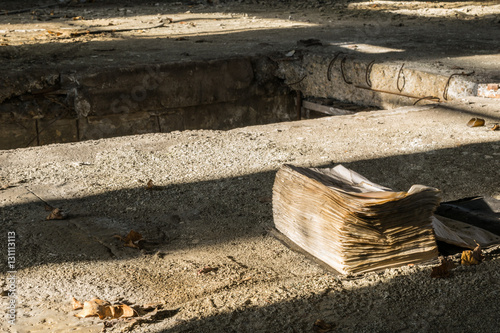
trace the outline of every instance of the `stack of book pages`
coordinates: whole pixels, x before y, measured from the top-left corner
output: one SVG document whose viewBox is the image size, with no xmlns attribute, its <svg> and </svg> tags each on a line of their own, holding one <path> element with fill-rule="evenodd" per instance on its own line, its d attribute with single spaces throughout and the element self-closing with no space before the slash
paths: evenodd
<svg viewBox="0 0 500 333">
<path fill-rule="evenodd" d="M 277 173 L 273 189 L 273 214 L 276 229 L 301 248 L 343 274 L 356 274 L 430 260 L 438 256 L 437 245 L 431 222 L 432 215 L 440 201 L 440 191 L 429 186 L 414 185 L 406 192 L 397 192 L 374 183 L 353 171 L 339 165 L 333 168 L 304 168 L 285 165 Z"/>
</svg>

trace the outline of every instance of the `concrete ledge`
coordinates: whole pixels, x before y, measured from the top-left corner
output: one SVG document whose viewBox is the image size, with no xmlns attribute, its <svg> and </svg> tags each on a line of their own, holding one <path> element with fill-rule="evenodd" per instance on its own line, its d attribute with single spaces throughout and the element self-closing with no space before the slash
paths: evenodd
<svg viewBox="0 0 500 333">
<path fill-rule="evenodd" d="M 470 96 L 476 96 L 477 84 L 465 76 L 455 75 L 444 75 L 428 72 L 420 68 L 413 68 L 411 64 L 386 62 L 376 57 L 360 56 L 356 57 L 350 54 L 337 52 L 332 54 L 313 54 L 307 53 L 295 59 L 284 61 L 279 61 L 279 76 L 306 96 L 333 98 L 360 104 L 388 108 L 411 105 L 423 98 L 435 97 L 434 102 L 450 100 Z"/>
</svg>

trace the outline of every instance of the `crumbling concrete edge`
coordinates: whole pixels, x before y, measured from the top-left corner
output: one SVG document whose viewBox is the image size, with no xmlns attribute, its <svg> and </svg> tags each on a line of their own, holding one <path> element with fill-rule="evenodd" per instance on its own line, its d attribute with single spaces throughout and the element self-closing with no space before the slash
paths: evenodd
<svg viewBox="0 0 500 333">
<path fill-rule="evenodd" d="M 423 70 L 411 63 L 380 60 L 376 58 L 372 59 L 338 51 L 331 54 L 304 52 L 295 54 L 291 57 L 278 58 L 279 68 L 276 75 L 281 78 L 295 90 L 300 90 L 304 96 L 329 98 L 333 98 L 354 103 L 385 108 L 450 101 L 473 96 L 478 96 L 479 78 L 475 77 L 473 72 L 454 71 L 450 69 L 449 74 L 436 73 Z"/>
</svg>

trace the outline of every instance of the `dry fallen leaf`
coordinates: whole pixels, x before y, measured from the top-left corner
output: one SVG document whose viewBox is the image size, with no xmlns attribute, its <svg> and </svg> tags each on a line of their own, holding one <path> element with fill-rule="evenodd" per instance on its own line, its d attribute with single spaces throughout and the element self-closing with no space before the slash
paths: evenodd
<svg viewBox="0 0 500 333">
<path fill-rule="evenodd" d="M 216 271 L 219 269 L 215 267 L 216 268 L 209 266 L 205 266 L 205 267 L 201 269 L 198 271 L 198 275 L 203 274 L 214 271 Z"/>
<path fill-rule="evenodd" d="M 333 330 L 333 325 L 329 324 L 324 321 L 320 319 L 316 320 L 313 326 L 313 331 L 316 333 L 324 333 L 329 332 Z"/>
<path fill-rule="evenodd" d="M 135 242 L 140 240 L 143 238 L 141 234 L 140 233 L 133 230 L 131 230 L 125 238 L 124 241 L 127 242 Z"/>
<path fill-rule="evenodd" d="M 127 241 L 129 242 L 123 243 L 125 244 L 122 246 L 127 247 L 133 248 L 140 249 L 140 246 L 131 241 Z"/>
<path fill-rule="evenodd" d="M 152 190 L 154 188 L 154 184 L 152 180 L 150 179 L 147 183 L 147 187 L 145 187 L 149 190 Z"/>
<path fill-rule="evenodd" d="M 72 300 L 72 306 L 73 310 L 83 309 L 81 308 L 83 308 L 83 304 L 73 297 Z"/>
<path fill-rule="evenodd" d="M 495 131 L 500 129 L 500 124 L 494 124 L 491 128 L 492 131 Z"/>
<path fill-rule="evenodd" d="M 441 262 L 440 266 L 432 267 L 431 277 L 434 278 L 446 278 L 450 276 L 450 273 L 451 269 L 455 268 L 455 264 L 450 260 L 446 258 L 441 258 Z"/>
<path fill-rule="evenodd" d="M 473 257 L 480 262 L 484 259 L 484 255 L 482 253 L 482 249 L 480 245 L 476 242 L 476 246 L 477 245 L 473 251 Z"/>
<path fill-rule="evenodd" d="M 131 230 L 126 237 L 123 237 L 119 235 L 114 235 L 113 237 L 118 239 L 124 242 L 124 246 L 127 247 L 135 248 L 140 249 L 138 242 L 143 239 L 142 235 L 139 233 L 133 230 Z"/>
<path fill-rule="evenodd" d="M 469 250 L 463 251 L 461 257 L 461 264 L 464 265 L 476 265 L 480 263 L 484 258 L 482 254 L 481 246 L 480 245 L 476 243 L 477 244 L 476 248 L 473 251 Z"/>
<path fill-rule="evenodd" d="M 66 219 L 68 215 L 58 208 L 54 208 L 51 212 L 46 218 L 46 220 L 59 220 Z"/>
<path fill-rule="evenodd" d="M 469 250 L 465 250 L 467 251 L 463 251 L 461 257 L 461 265 L 475 265 L 479 264 L 479 260 L 478 262 L 473 256 L 473 251 Z"/>
<path fill-rule="evenodd" d="M 128 318 L 136 316 L 137 312 L 129 306 L 125 304 L 120 304 L 112 305 L 108 302 L 103 300 L 97 299 L 92 299 L 94 300 L 84 302 L 83 306 L 83 310 L 74 316 L 81 318 L 98 316 L 101 320 L 109 318 L 113 319 L 122 318 Z M 82 304 L 73 298 L 73 307 L 75 310 L 75 304 Z"/>
<path fill-rule="evenodd" d="M 74 316 L 81 318 L 92 317 L 98 316 L 101 319 L 105 318 L 104 315 L 105 311 L 105 307 L 109 306 L 110 304 L 109 302 L 94 298 L 96 299 L 94 299 L 90 301 L 85 301 L 83 305 L 83 310 Z"/>
<path fill-rule="evenodd" d="M 467 126 L 472 127 L 477 127 L 484 126 L 485 122 L 485 120 L 481 118 L 471 118 L 467 124 Z"/>
<path fill-rule="evenodd" d="M 128 318 L 136 316 L 137 314 L 135 310 L 129 306 L 125 304 L 117 304 L 119 305 L 114 305 L 106 307 L 106 318 Z"/>
<path fill-rule="evenodd" d="M 57 32 L 49 30 L 46 30 L 47 33 L 51 35 L 61 36 L 62 34 L 61 32 Z"/>
</svg>

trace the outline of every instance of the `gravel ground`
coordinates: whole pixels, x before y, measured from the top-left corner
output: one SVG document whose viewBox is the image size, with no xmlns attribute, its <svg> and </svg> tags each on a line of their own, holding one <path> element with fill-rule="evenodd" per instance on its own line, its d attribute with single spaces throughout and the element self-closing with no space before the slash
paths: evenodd
<svg viewBox="0 0 500 333">
<path fill-rule="evenodd" d="M 356 276 L 337 276 L 285 246 L 267 232 L 273 226 L 271 194 L 275 172 L 284 163 L 305 166 L 329 166 L 340 163 L 384 185 L 403 190 L 418 182 L 442 189 L 444 201 L 474 195 L 487 195 L 500 199 L 498 177 L 500 149 L 499 132 L 484 127 L 470 128 L 465 125 L 473 114 L 482 114 L 488 125 L 500 119 L 498 104 L 477 99 L 454 106 L 429 106 L 370 112 L 222 131 L 189 131 L 118 138 L 0 152 L 1 182 L 12 186 L 0 191 L 2 207 L 2 232 L 16 231 L 17 309 L 17 332 L 100 332 L 104 323 L 96 318 L 77 319 L 71 309 L 71 296 L 83 301 L 96 297 L 113 302 L 127 302 L 135 305 L 158 304 L 162 307 L 155 318 L 138 322 L 112 321 L 107 332 L 312 332 L 315 320 L 322 319 L 338 332 L 493 332 L 499 327 L 500 253 L 495 247 L 489 250 L 488 260 L 477 266 L 459 266 L 448 279 L 430 279 L 430 264 L 409 266 Z M 142 250 L 124 247 L 113 235 L 124 235 L 132 229 L 142 233 L 146 241 Z M 66 220 L 46 220 L 45 202 L 69 213 Z M 217 269 L 207 273 L 197 273 L 206 266 Z M 8 332 L 6 318 L 2 317 L 3 331 Z M 152 179 L 154 188 L 147 190 L 147 182 Z"/>
</svg>

